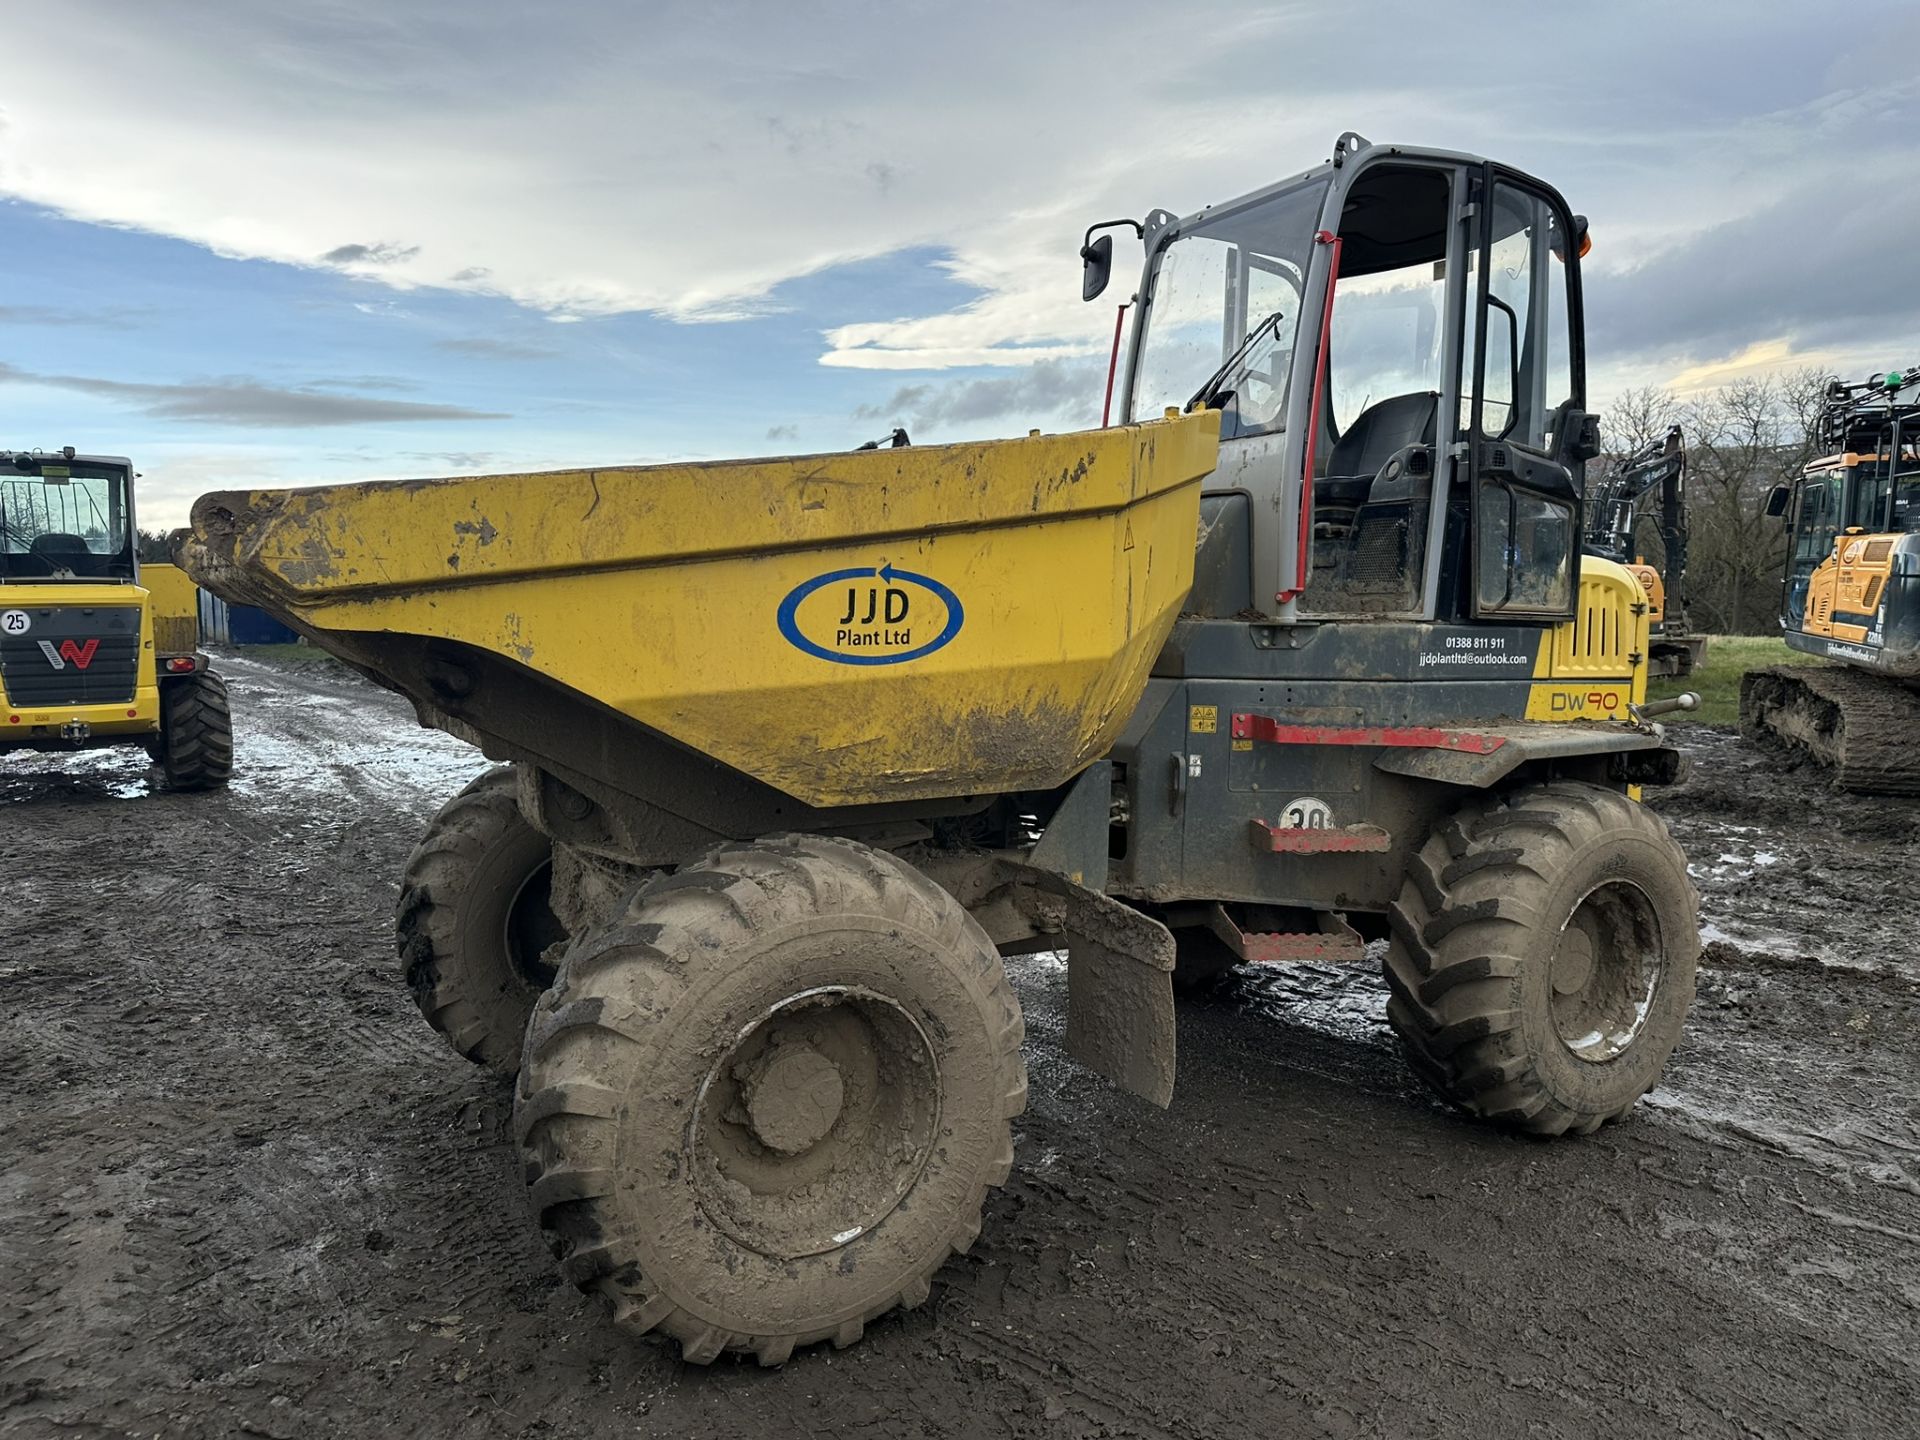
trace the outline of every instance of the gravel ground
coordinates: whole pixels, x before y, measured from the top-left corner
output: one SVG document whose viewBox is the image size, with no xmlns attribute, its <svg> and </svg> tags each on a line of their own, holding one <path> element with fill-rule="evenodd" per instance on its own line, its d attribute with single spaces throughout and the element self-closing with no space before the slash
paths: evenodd
<svg viewBox="0 0 1920 1440">
<path fill-rule="evenodd" d="M 728 1363 L 704 1370 L 615 1335 L 557 1276 L 529 1217 L 508 1136 L 508 1087 L 457 1060 L 423 1024 L 395 974 L 389 925 L 400 865 L 427 817 L 481 765 L 471 750 L 414 726 L 405 706 L 329 665 L 226 661 L 238 716 L 240 778 L 224 796 L 153 795 L 137 755 L 0 759 L 0 864 L 9 916 L 0 977 L 0 1436 L 1383 1436 L 1892 1436 L 1912 1434 L 1920 1380 L 1920 978 L 1911 903 L 1920 892 L 1920 804 L 1842 798 L 1809 773 L 1776 775 L 1730 734 L 1692 731 L 1698 776 L 1659 801 L 1695 861 L 1712 942 L 1688 1041 L 1633 1121 L 1583 1141 L 1540 1144 L 1492 1134 L 1441 1111 L 1403 1071 L 1384 1028 L 1382 987 L 1372 976 L 1310 967 L 1246 973 L 1182 1012 L 1180 1092 L 1165 1113 L 1113 1091 L 1062 1055 L 1065 970 L 1050 956 L 1012 966 L 1029 1019 L 1032 1095 L 1010 1184 L 992 1200 L 981 1242 L 946 1267 L 927 1307 L 875 1324 L 857 1348 L 807 1352 L 777 1372 Z"/>
</svg>

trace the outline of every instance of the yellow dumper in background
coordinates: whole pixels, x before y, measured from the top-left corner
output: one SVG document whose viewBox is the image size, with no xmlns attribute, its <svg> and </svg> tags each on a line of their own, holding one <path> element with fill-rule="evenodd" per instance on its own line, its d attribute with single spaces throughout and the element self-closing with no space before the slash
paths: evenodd
<svg viewBox="0 0 1920 1440">
<path fill-rule="evenodd" d="M 79 455 L 69 448 L 59 452 L 0 452 L 0 749 L 59 751 L 132 744 L 144 746 L 172 789 L 203 790 L 226 784 L 232 764 L 231 723 L 225 687 L 199 652 L 196 588 L 172 565 L 142 565 L 137 558 L 131 466 L 125 458 Z"/>
</svg>

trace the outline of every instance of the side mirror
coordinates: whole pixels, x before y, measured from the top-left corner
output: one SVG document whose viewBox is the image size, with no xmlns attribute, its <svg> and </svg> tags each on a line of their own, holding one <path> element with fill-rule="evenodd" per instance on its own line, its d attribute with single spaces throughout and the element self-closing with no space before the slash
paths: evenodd
<svg viewBox="0 0 1920 1440">
<path fill-rule="evenodd" d="M 1597 415 L 1569 406 L 1560 422 L 1559 432 L 1562 437 L 1560 444 L 1562 462 L 1571 465 L 1582 464 L 1598 457 L 1602 450 L 1599 419 Z"/>
<path fill-rule="evenodd" d="M 1112 264 L 1113 240 L 1111 234 L 1103 234 L 1083 246 L 1080 253 L 1083 263 L 1083 301 L 1092 301 L 1106 289 L 1110 279 Z"/>
<path fill-rule="evenodd" d="M 1771 489 L 1766 500 L 1764 514 L 1767 518 L 1782 519 L 1787 513 L 1791 498 L 1791 487 L 1785 484 L 1778 484 Z"/>
</svg>

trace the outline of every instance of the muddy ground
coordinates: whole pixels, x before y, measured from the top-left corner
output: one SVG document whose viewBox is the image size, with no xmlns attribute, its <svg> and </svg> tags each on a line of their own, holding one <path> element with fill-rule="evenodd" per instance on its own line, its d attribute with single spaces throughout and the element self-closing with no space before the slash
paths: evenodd
<svg viewBox="0 0 1920 1440">
<path fill-rule="evenodd" d="M 1660 801 L 1695 860 L 1713 942 L 1688 1043 L 1634 1119 L 1588 1140 L 1540 1144 L 1491 1134 L 1442 1111 L 1402 1072 L 1373 978 L 1312 969 L 1253 973 L 1181 1014 L 1181 1087 L 1169 1112 L 1115 1093 L 1061 1055 L 1065 971 L 1045 956 L 1014 970 L 1029 1019 L 1033 1088 L 1013 1174 L 972 1253 L 947 1265 L 926 1308 L 876 1324 L 855 1349 L 804 1353 L 779 1372 L 726 1364 L 703 1370 L 615 1336 L 557 1276 L 528 1216 L 507 1134 L 508 1088 L 456 1059 L 423 1024 L 395 975 L 388 926 L 401 861 L 430 812 L 478 767 L 474 756 L 340 670 L 233 659 L 241 777 L 225 796 L 150 795 L 140 763 L 120 753 L 0 763 L 0 1436 L 249 1436 L 1827 1436 L 1915 1434 L 1920 1393 L 1920 806 L 1835 796 L 1815 775 L 1770 776 L 1733 736 L 1694 731 L 1697 777 Z"/>
</svg>

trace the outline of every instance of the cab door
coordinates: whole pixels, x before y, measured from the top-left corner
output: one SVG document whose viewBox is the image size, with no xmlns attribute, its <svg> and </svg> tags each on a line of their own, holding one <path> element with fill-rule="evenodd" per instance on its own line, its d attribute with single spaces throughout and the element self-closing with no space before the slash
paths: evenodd
<svg viewBox="0 0 1920 1440">
<path fill-rule="evenodd" d="M 1837 468 L 1808 472 L 1797 492 L 1792 528 L 1792 548 L 1789 561 L 1785 611 L 1788 627 L 1809 633 L 1828 634 L 1831 630 L 1832 601 L 1830 577 L 1821 577 L 1821 603 L 1810 607 L 1816 573 L 1824 566 L 1830 569 L 1840 528 L 1843 471 Z"/>
<path fill-rule="evenodd" d="M 1572 616 L 1577 591 L 1585 434 L 1586 425 L 1578 253 L 1583 237 L 1557 194 L 1491 165 L 1484 170 L 1476 204 L 1481 236 L 1474 258 L 1477 285 L 1463 380 L 1469 386 L 1467 423 L 1472 549 L 1470 613 L 1476 618 L 1557 619 Z"/>
</svg>

